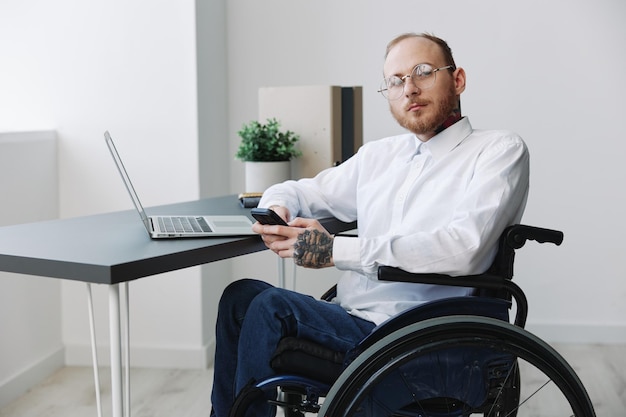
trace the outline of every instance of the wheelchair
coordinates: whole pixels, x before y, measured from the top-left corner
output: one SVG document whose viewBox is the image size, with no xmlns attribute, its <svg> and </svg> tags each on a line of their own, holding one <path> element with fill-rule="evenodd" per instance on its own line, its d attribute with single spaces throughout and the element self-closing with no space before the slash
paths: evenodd
<svg viewBox="0 0 626 417">
<path fill-rule="evenodd" d="M 473 296 L 448 298 L 427 303 L 404 312 L 379 325 L 353 349 L 346 353 L 332 351 L 312 341 L 288 337 L 281 341 L 271 361 L 276 374 L 263 380 L 251 382 L 238 396 L 230 416 L 243 417 L 250 402 L 264 398 L 273 405 L 283 407 L 285 417 L 304 417 L 305 413 L 314 413 L 326 417 L 369 416 L 419 417 L 486 416 L 490 417 L 523 416 L 563 416 L 594 417 L 595 412 L 587 391 L 571 366 L 548 344 L 524 329 L 527 316 L 527 300 L 521 288 L 512 282 L 515 250 L 523 247 L 528 240 L 562 244 L 563 232 L 522 225 L 514 225 L 507 228 L 500 237 L 497 255 L 489 270 L 482 274 L 458 277 L 435 274 L 414 274 L 390 267 L 379 267 L 379 280 L 472 287 L 476 289 Z M 509 323 L 509 311 L 514 304 L 516 310 L 513 324 Z M 321 298 L 330 299 L 335 295 L 332 288 Z"/>
</svg>

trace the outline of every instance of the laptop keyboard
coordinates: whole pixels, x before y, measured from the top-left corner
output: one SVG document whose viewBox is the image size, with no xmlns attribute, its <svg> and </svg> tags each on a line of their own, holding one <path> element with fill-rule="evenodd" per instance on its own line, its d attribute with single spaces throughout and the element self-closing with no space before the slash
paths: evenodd
<svg viewBox="0 0 626 417">
<path fill-rule="evenodd" d="M 203 232 L 211 232 L 212 230 L 206 222 L 204 218 L 200 217 L 159 217 L 158 219 L 161 230 L 170 233 L 190 233 L 194 232 L 198 233 Z"/>
</svg>

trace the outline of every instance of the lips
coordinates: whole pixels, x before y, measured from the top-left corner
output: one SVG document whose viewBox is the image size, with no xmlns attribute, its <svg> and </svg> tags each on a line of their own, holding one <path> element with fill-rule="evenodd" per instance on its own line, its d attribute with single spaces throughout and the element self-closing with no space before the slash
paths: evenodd
<svg viewBox="0 0 626 417">
<path fill-rule="evenodd" d="M 423 103 L 419 102 L 421 103 L 412 103 L 405 109 L 409 112 L 413 112 L 418 111 L 427 105 L 425 104 L 427 103 Z"/>
</svg>

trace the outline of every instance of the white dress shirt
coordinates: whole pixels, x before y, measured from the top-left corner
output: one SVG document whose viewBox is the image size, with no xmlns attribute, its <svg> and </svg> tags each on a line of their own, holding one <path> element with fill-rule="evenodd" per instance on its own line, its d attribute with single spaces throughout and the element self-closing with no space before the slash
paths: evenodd
<svg viewBox="0 0 626 417">
<path fill-rule="evenodd" d="M 292 216 L 323 218 L 332 216 L 344 221 L 358 221 L 358 238 L 335 236 L 333 247 L 333 260 L 337 268 L 347 271 L 338 282 L 336 301 L 350 313 L 378 324 L 401 311 L 424 302 L 445 297 L 470 294 L 471 289 L 409 283 L 384 282 L 377 280 L 377 268 L 382 265 L 398 267 L 410 272 L 428 272 L 455 275 L 483 273 L 490 265 L 497 249 L 497 241 L 505 227 L 520 221 L 527 199 L 529 180 L 529 153 L 520 136 L 508 131 L 473 130 L 468 119 L 464 118 L 424 143 L 413 134 L 398 135 L 366 143 L 352 158 L 338 166 L 325 170 L 313 178 L 276 184 L 265 191 L 259 206 L 281 205 L 288 208 Z"/>
</svg>

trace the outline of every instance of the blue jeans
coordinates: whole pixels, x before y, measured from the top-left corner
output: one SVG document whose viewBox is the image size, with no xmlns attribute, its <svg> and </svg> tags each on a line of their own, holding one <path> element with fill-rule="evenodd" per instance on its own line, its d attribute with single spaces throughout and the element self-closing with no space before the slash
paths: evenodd
<svg viewBox="0 0 626 417">
<path fill-rule="evenodd" d="M 280 340 L 288 335 L 305 338 L 315 341 L 336 351 L 345 352 L 352 348 L 374 329 L 374 323 L 349 315 L 342 307 L 306 295 L 275 287 L 261 281 L 246 279 L 234 282 L 226 288 L 219 303 L 216 330 L 216 345 L 213 389 L 211 398 L 213 410 L 211 416 L 227 417 L 237 394 L 251 379 L 258 380 L 275 374 L 270 365 L 270 360 Z M 250 408 L 248 414 L 256 417 L 275 416 L 275 408 L 270 406 L 264 401 L 259 401 Z"/>
</svg>

